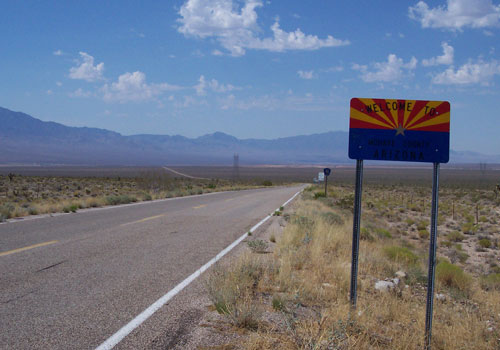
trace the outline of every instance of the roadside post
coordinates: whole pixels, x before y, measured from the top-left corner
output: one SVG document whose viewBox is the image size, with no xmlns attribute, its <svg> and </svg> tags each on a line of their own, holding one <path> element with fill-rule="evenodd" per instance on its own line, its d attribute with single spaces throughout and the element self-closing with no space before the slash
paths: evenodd
<svg viewBox="0 0 500 350">
<path fill-rule="evenodd" d="M 429 251 L 425 333 L 425 350 L 431 350 L 431 344 L 437 237 L 438 200 L 440 163 L 447 163 L 449 159 L 450 104 L 446 101 L 437 101 L 359 98 L 352 98 L 350 102 L 349 152 L 349 158 L 356 160 L 356 174 L 353 219 L 352 261 L 351 266 L 350 301 L 352 309 L 356 309 L 359 247 L 360 233 L 363 172 L 363 160 L 395 161 L 412 162 L 424 162 L 433 163 L 433 178 L 431 216 L 431 227 Z"/>
<path fill-rule="evenodd" d="M 328 177 L 331 173 L 331 169 L 329 168 L 324 168 L 323 171 L 325 178 L 325 197 L 329 196 L 327 194 L 327 192 Z"/>
</svg>

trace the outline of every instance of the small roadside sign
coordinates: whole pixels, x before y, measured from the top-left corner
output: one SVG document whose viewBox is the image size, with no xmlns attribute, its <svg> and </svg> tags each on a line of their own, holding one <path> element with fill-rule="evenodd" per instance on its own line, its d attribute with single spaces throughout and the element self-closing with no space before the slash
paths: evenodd
<svg viewBox="0 0 500 350">
<path fill-rule="evenodd" d="M 325 177 L 325 174 L 323 172 L 319 172 L 318 175 L 318 181 L 324 181 Z"/>
<path fill-rule="evenodd" d="M 450 122 L 450 103 L 445 101 L 408 100 L 392 99 L 357 98 L 351 98 L 350 105 L 349 152 L 349 158 L 353 159 L 395 161 L 445 163 L 449 162 Z"/>
<path fill-rule="evenodd" d="M 323 172 L 325 176 L 329 176 L 331 173 L 331 169 L 329 168 L 325 168 L 324 167 Z"/>
</svg>

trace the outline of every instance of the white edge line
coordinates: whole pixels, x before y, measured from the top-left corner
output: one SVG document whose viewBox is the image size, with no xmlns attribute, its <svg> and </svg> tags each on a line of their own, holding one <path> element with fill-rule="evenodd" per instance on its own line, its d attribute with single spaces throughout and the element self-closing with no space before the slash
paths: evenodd
<svg viewBox="0 0 500 350">
<path fill-rule="evenodd" d="M 108 350 L 112 349 L 131 332 L 145 321 L 170 300 L 198 277 L 216 262 L 219 260 L 235 247 L 248 236 L 248 232 L 246 232 L 242 236 L 235 241 L 219 253 L 213 258 L 184 280 L 138 315 L 114 334 L 96 348 L 95 350 Z M 251 228 L 249 232 L 253 232 L 268 220 L 273 215 L 268 215 L 258 223 Z M 281 206 L 285 206 L 295 198 L 302 190 L 296 193 Z"/>
</svg>

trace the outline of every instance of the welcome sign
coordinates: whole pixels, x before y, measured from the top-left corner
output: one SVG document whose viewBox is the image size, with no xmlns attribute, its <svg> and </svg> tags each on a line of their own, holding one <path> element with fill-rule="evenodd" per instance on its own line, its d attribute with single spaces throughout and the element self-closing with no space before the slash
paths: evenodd
<svg viewBox="0 0 500 350">
<path fill-rule="evenodd" d="M 349 158 L 388 161 L 426 162 L 445 163 L 449 162 L 450 104 L 446 101 L 436 101 L 414 100 L 356 98 L 352 98 L 350 104 Z"/>
</svg>

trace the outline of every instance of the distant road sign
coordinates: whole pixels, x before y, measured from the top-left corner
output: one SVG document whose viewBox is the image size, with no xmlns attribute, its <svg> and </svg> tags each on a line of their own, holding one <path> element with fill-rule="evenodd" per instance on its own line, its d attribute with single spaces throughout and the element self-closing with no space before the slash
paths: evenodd
<svg viewBox="0 0 500 350">
<path fill-rule="evenodd" d="M 324 181 L 325 177 L 325 174 L 323 172 L 319 172 L 318 175 L 318 181 Z"/>
<path fill-rule="evenodd" d="M 324 167 L 323 172 L 325 176 L 329 176 L 331 173 L 331 169 L 329 168 L 325 168 Z"/>
<path fill-rule="evenodd" d="M 445 101 L 400 100 L 390 99 L 351 98 L 350 106 L 349 158 L 354 159 L 419 162 L 447 163 L 449 159 L 450 103 Z"/>
</svg>

